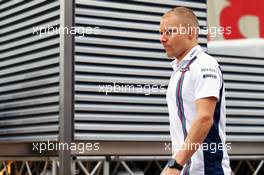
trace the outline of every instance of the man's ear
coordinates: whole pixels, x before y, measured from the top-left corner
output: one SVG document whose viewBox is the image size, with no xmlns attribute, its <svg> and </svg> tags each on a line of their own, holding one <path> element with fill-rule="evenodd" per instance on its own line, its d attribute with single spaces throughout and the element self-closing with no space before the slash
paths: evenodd
<svg viewBox="0 0 264 175">
<path fill-rule="evenodd" d="M 189 29 L 188 32 L 188 39 L 193 40 L 191 39 L 196 38 L 196 33 L 197 31 L 195 27 L 191 27 L 190 31 Z"/>
<path fill-rule="evenodd" d="M 188 39 L 191 40 L 194 38 L 193 32 L 194 31 L 190 30 L 188 32 Z"/>
</svg>

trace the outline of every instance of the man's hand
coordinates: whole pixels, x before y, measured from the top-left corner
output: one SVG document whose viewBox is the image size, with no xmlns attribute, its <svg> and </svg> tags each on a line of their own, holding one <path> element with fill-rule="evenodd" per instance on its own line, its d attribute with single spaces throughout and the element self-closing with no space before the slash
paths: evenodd
<svg viewBox="0 0 264 175">
<path fill-rule="evenodd" d="M 180 175 L 180 171 L 174 168 L 165 167 L 163 171 L 162 170 L 161 175 Z"/>
</svg>

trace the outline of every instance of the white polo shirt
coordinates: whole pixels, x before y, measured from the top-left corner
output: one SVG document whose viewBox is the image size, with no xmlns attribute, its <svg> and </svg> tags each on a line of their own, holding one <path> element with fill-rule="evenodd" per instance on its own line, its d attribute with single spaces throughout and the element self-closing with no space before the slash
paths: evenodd
<svg viewBox="0 0 264 175">
<path fill-rule="evenodd" d="M 170 123 L 170 132 L 173 151 L 176 152 L 180 150 L 181 144 L 182 146 L 192 124 L 192 123 L 196 116 L 196 110 L 195 101 L 198 99 L 208 97 L 216 97 L 218 100 L 214 115 L 214 123 L 208 135 L 200 148 L 194 154 L 189 162 L 185 165 L 183 170 L 180 174 L 185 175 L 231 175 L 231 170 L 229 164 L 229 160 L 225 145 L 225 124 L 226 120 L 225 109 L 225 98 L 224 85 L 221 71 L 217 62 L 214 58 L 205 53 L 199 45 L 196 45 L 178 64 L 177 59 L 171 62 L 174 71 L 171 76 L 166 98 L 168 106 Z"/>
</svg>

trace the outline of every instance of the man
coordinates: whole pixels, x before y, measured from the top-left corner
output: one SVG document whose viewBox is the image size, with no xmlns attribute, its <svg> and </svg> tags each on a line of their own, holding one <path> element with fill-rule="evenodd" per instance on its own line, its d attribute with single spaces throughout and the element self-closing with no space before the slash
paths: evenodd
<svg viewBox="0 0 264 175">
<path fill-rule="evenodd" d="M 171 76 L 169 85 L 167 91 L 167 99 L 170 121 L 170 132 L 172 143 L 173 154 L 171 159 L 163 170 L 162 175 L 231 175 L 231 170 L 229 164 L 229 160 L 226 149 L 225 138 L 225 102 L 224 85 L 221 71 L 217 62 L 214 58 L 203 52 L 201 47 L 198 44 L 198 21 L 196 16 L 190 9 L 182 7 L 177 7 L 165 13 L 161 20 L 160 27 L 161 36 L 160 40 L 164 47 L 168 58 L 173 60 L 171 64 L 174 70 Z"/>
</svg>

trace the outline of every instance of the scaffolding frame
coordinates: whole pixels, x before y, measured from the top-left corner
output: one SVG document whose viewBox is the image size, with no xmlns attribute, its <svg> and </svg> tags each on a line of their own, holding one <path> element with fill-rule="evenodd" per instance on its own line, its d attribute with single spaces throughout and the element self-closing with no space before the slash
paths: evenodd
<svg viewBox="0 0 264 175">
<path fill-rule="evenodd" d="M 164 164 L 171 156 L 77 156 L 72 158 L 71 162 L 70 171 L 72 175 L 76 175 L 82 172 L 83 174 L 88 175 L 113 175 L 117 174 L 120 167 L 129 175 L 136 175 L 141 173 L 145 174 L 153 164 L 156 165 L 157 171 L 161 172 L 163 170 Z M 4 175 L 9 175 L 11 167 L 12 166 L 17 175 L 22 175 L 23 172 L 29 175 L 35 174 L 44 175 L 48 173 L 52 175 L 57 175 L 59 167 L 59 157 L 0 157 L 1 165 L 0 173 Z M 258 174 L 262 168 L 262 172 L 264 168 L 264 156 L 230 156 L 231 161 L 239 161 L 239 163 L 233 168 L 232 175 L 238 175 L 237 172 L 241 168 L 243 161 L 247 164 L 252 175 L 258 175 Z M 142 170 L 142 166 L 140 171 L 128 165 L 132 162 L 145 162 Z M 114 162 L 115 166 L 111 169 L 109 164 L 112 163 Z M 20 162 L 20 164 L 17 163 Z"/>
</svg>

